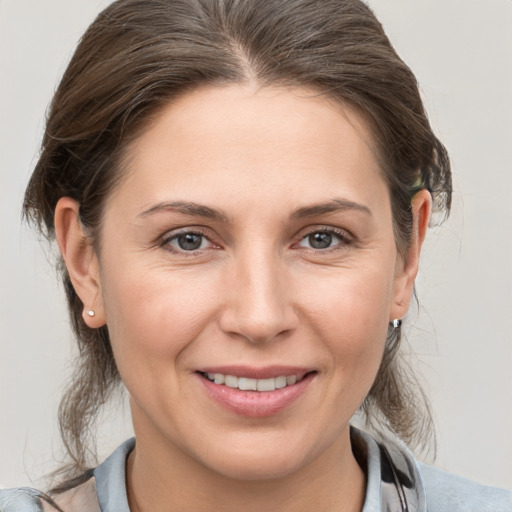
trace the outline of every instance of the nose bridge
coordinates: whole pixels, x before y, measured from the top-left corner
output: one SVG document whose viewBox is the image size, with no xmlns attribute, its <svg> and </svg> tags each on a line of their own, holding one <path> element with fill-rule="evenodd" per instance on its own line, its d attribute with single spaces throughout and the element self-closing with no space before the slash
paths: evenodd
<svg viewBox="0 0 512 512">
<path fill-rule="evenodd" d="M 240 335 L 253 342 L 261 342 L 270 341 L 279 335 L 291 330 L 296 326 L 297 320 L 287 285 L 287 273 L 280 255 L 272 246 L 260 241 L 245 248 L 236 256 L 232 270 L 229 293 L 223 316 L 223 329 Z"/>
</svg>

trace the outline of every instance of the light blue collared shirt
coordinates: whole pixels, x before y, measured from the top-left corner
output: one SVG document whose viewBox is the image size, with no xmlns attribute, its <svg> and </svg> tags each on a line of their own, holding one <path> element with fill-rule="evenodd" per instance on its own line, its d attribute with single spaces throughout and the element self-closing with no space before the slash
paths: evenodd
<svg viewBox="0 0 512 512">
<path fill-rule="evenodd" d="M 351 436 L 353 451 L 367 478 L 366 496 L 362 512 L 512 512 L 512 491 L 483 486 L 417 461 L 409 450 L 401 443 L 379 443 L 364 431 L 352 427 Z M 128 503 L 126 487 L 126 459 L 135 446 L 135 438 L 125 442 L 94 470 L 93 477 L 83 484 L 54 498 L 64 512 L 130 512 Z M 43 494 L 31 488 L 17 488 L 0 491 L 0 512 L 39 512 L 55 510 L 44 498 Z"/>
</svg>

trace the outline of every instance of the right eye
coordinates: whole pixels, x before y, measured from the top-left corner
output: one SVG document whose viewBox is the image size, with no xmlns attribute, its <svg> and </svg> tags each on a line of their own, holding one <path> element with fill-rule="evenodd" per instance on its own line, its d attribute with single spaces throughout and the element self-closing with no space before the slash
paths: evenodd
<svg viewBox="0 0 512 512">
<path fill-rule="evenodd" d="M 203 234 L 195 231 L 183 231 L 166 238 L 163 243 L 164 246 L 169 248 L 172 252 L 194 252 L 203 250 L 213 246 L 212 242 Z"/>
</svg>

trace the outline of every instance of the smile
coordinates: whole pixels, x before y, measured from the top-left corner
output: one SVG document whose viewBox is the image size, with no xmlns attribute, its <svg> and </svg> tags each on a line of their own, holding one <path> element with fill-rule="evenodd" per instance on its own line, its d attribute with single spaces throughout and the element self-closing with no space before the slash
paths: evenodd
<svg viewBox="0 0 512 512">
<path fill-rule="evenodd" d="M 289 408 L 304 395 L 318 375 L 317 371 L 304 368 L 278 367 L 268 367 L 264 369 L 258 369 L 247 367 L 219 367 L 215 368 L 204 368 L 195 372 L 210 399 L 232 413 L 249 418 L 262 418 L 272 416 Z"/>
<path fill-rule="evenodd" d="M 218 373 L 205 373 L 202 375 L 212 382 L 219 385 L 224 385 L 230 388 L 235 388 L 244 391 L 251 391 L 266 392 L 284 388 L 295 384 L 301 380 L 305 375 L 300 375 L 278 376 L 274 378 L 258 379 L 246 377 L 239 377 L 231 375 L 226 375 Z"/>
</svg>

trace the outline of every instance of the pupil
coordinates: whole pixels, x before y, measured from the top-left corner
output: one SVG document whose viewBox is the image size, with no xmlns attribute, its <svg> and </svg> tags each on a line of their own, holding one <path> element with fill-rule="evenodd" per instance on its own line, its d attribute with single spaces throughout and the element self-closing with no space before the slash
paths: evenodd
<svg viewBox="0 0 512 512">
<path fill-rule="evenodd" d="M 310 243 L 313 248 L 320 249 L 327 248 L 331 245 L 332 241 L 332 235 L 328 233 L 315 233 L 311 235 L 310 234 L 309 239 Z"/>
<path fill-rule="evenodd" d="M 202 239 L 202 235 L 190 233 L 188 234 L 180 235 L 178 238 L 178 244 L 182 250 L 193 250 L 198 249 L 201 245 Z"/>
</svg>

